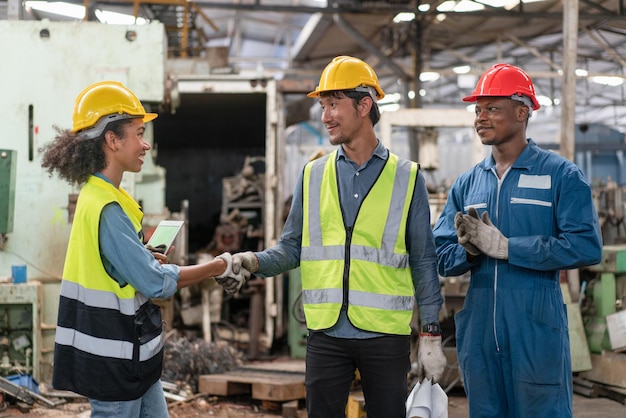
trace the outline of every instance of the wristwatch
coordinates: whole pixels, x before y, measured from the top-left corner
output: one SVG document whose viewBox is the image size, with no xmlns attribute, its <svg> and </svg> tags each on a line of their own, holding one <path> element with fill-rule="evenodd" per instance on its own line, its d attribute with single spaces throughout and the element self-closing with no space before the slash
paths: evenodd
<svg viewBox="0 0 626 418">
<path fill-rule="evenodd" d="M 422 333 L 427 333 L 431 334 L 440 335 L 441 333 L 441 328 L 439 323 L 428 323 L 430 324 L 423 325 L 422 328 Z"/>
</svg>

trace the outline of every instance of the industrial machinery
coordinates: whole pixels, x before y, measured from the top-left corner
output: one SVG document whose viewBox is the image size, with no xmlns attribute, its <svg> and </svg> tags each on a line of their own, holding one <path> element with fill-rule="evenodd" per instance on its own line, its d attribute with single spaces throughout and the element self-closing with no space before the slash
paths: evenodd
<svg viewBox="0 0 626 418">
<path fill-rule="evenodd" d="M 0 127 L 0 280 L 0 375 L 22 372 L 31 374 L 39 382 L 49 381 L 51 374 L 59 287 L 75 202 L 78 189 L 57 178 L 50 178 L 41 167 L 40 147 L 55 137 L 55 127 L 70 129 L 75 96 L 86 86 L 96 81 L 111 79 L 123 82 L 133 90 L 148 108 L 157 106 L 164 98 L 165 43 L 162 23 L 134 27 L 107 25 L 91 22 L 68 23 L 64 22 L 2 20 L 0 24 L 0 37 L 5 65 L 0 67 L 0 77 L 5 81 L 0 101 L 0 109 L 4 122 Z M 165 171 L 154 164 L 148 154 L 141 174 L 124 176 L 123 187 L 143 203 L 147 227 L 169 215 L 164 203 Z M 22 284 L 11 283 L 12 269 L 16 265 L 26 265 L 27 282 Z M 149 123 L 146 139 L 151 141 L 152 131 Z M 89 43 L 76 41 L 89 38 Z"/>
<path fill-rule="evenodd" d="M 147 125 L 145 137 L 153 146 L 140 173 L 126 173 L 122 185 L 143 207 L 145 236 L 163 219 L 174 218 L 186 221 L 174 262 L 184 264 L 198 261 L 193 255 L 211 241 L 216 230 L 223 232 L 245 219 L 241 249 L 258 249 L 270 246 L 277 241 L 283 222 L 284 109 L 283 97 L 294 85 L 258 74 L 245 75 L 232 71 L 214 73 L 203 59 L 167 59 L 165 29 L 160 22 L 134 26 L 103 25 L 95 22 L 6 21 L 0 21 L 0 43 L 3 47 L 3 59 L 12 64 L 0 66 L 0 77 L 7 82 L 0 98 L 0 109 L 6 122 L 0 128 L 0 281 L 10 282 L 12 265 L 26 265 L 28 278 L 27 284 L 0 284 L 0 312 L 7 312 L 0 344 L 7 343 L 8 364 L 31 368 L 36 380 L 47 381 L 51 376 L 55 326 L 60 282 L 76 199 L 79 189 L 45 173 L 41 166 L 40 147 L 55 137 L 56 128 L 69 129 L 75 97 L 87 84 L 108 79 L 122 82 L 135 92 L 148 111 L 158 112 L 160 117 Z M 253 316 L 255 324 L 243 328 L 259 330 L 249 342 L 263 341 L 258 351 L 270 350 L 273 340 L 286 332 L 283 322 L 283 286 L 281 278 L 266 278 L 253 303 L 261 306 L 262 315 Z M 40 284 L 40 300 L 36 302 L 30 297 L 18 303 L 13 296 L 16 287 L 26 287 Z M 232 178 L 246 180 L 253 189 L 254 201 L 246 188 L 239 196 Z M 166 318 L 175 318 L 173 301 L 159 301 Z M 219 299 L 205 298 L 213 310 L 222 303 Z M 16 316 L 33 318 L 27 323 L 15 320 Z M 300 83 L 297 89 L 311 89 L 310 85 Z M 25 339 L 12 333 L 16 329 L 25 334 Z M 75 41 L 89 38 L 89 44 Z M 218 312 L 211 317 L 221 320 Z"/>
</svg>

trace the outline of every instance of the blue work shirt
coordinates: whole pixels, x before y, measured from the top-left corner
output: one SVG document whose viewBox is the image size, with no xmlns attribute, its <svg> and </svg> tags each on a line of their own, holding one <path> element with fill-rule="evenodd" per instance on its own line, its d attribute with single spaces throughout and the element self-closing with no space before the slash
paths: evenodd
<svg viewBox="0 0 626 418">
<path fill-rule="evenodd" d="M 430 211 L 425 180 L 420 171 L 412 199 L 407 225 L 407 247 L 417 302 L 422 324 L 438 322 L 438 314 L 443 302 L 436 265 L 436 250 L 430 222 Z M 369 160 L 360 167 L 347 157 L 342 147 L 338 148 L 337 165 L 340 203 L 343 210 L 344 222 L 346 226 L 353 226 L 361 203 L 377 179 L 387 160 L 389 151 L 379 142 Z M 272 276 L 298 267 L 300 263 L 302 232 L 302 190 L 303 172 L 301 172 L 293 195 L 291 208 L 280 239 L 276 246 L 256 254 L 259 261 L 259 270 L 256 274 L 262 277 Z M 367 338 L 383 335 L 358 329 L 351 324 L 347 317 L 346 311 L 342 310 L 338 321 L 331 329 L 324 331 L 329 335 L 341 338 Z"/>
<path fill-rule="evenodd" d="M 100 247 L 103 264 L 107 272 L 122 286 L 129 284 L 143 295 L 149 298 L 166 298 L 173 295 L 177 289 L 177 283 L 179 276 L 179 267 L 174 264 L 160 264 L 138 239 L 136 230 L 128 217 L 118 204 L 109 204 L 102 209 L 99 230 Z M 96 176 L 108 182 L 113 184 L 107 177 L 100 173 L 95 173 Z"/>
</svg>

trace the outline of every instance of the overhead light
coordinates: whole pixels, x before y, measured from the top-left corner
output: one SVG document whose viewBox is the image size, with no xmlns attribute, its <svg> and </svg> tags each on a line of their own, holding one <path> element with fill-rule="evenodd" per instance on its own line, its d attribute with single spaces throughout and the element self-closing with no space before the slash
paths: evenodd
<svg viewBox="0 0 626 418">
<path fill-rule="evenodd" d="M 396 111 L 400 109 L 400 105 L 398 104 L 389 103 L 389 104 L 381 106 L 379 110 L 381 111 L 381 113 L 389 111 L 390 112 Z"/>
<path fill-rule="evenodd" d="M 409 12 L 400 12 L 393 18 L 393 22 L 396 23 L 403 22 L 407 22 L 415 20 L 415 13 Z"/>
<path fill-rule="evenodd" d="M 553 104 L 553 102 L 551 98 L 547 96 L 541 95 L 537 95 L 536 98 L 540 105 L 540 106 L 545 107 L 551 107 Z"/>
<path fill-rule="evenodd" d="M 507 10 L 510 6 L 511 8 L 516 6 L 519 4 L 519 0 L 477 0 L 481 3 L 492 7 L 499 8 L 507 8 Z"/>
<path fill-rule="evenodd" d="M 589 78 L 594 83 L 598 84 L 615 87 L 624 84 L 624 78 L 615 76 L 594 76 Z"/>
<path fill-rule="evenodd" d="M 459 88 L 468 89 L 474 89 L 475 86 L 477 81 L 477 76 L 473 74 L 459 74 L 457 77 L 457 85 Z"/>
<path fill-rule="evenodd" d="M 437 11 L 442 12 L 452 12 L 450 11 L 459 12 L 469 12 L 481 10 L 485 9 L 485 5 L 472 1 L 467 0 L 455 1 L 450 0 L 442 2 L 437 8 Z"/>
<path fill-rule="evenodd" d="M 384 105 L 395 103 L 399 103 L 399 102 L 401 98 L 401 94 L 399 93 L 389 93 L 391 94 L 386 94 L 382 99 L 377 102 L 379 106 Z"/>
<path fill-rule="evenodd" d="M 437 11 L 442 12 L 447 12 L 454 11 L 454 7 L 458 4 L 454 1 L 452 1 L 448 0 L 450 1 L 445 1 L 439 5 L 436 9 Z"/>
<path fill-rule="evenodd" d="M 426 12 L 430 10 L 430 4 L 421 4 L 417 7 L 420 12 Z"/>
<path fill-rule="evenodd" d="M 471 69 L 472 68 L 468 65 L 464 65 L 462 66 L 458 66 L 453 68 L 453 72 L 457 74 L 468 74 Z"/>
<path fill-rule="evenodd" d="M 586 76 L 588 75 L 588 71 L 583 69 L 576 69 L 575 72 L 576 75 L 582 77 Z"/>
<path fill-rule="evenodd" d="M 454 7 L 454 11 L 457 12 L 470 12 L 474 11 L 483 10 L 485 9 L 485 6 L 479 3 L 473 1 L 465 0 L 461 0 L 461 1 L 457 3 L 456 7 Z"/>
<path fill-rule="evenodd" d="M 431 72 L 421 72 L 419 78 L 421 82 L 430 82 L 438 80 L 440 78 L 440 74 L 439 73 L 430 71 Z"/>
<path fill-rule="evenodd" d="M 545 0 L 491 0 L 476 0 L 479 2 L 486 5 L 496 8 L 503 8 L 507 10 L 510 10 L 516 7 L 521 3 L 532 3 L 536 2 L 545 1 Z"/>
</svg>

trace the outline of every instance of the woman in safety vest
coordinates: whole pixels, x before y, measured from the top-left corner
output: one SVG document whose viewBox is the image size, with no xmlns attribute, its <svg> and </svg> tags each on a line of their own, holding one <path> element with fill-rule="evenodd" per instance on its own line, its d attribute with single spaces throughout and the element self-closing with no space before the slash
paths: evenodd
<svg viewBox="0 0 626 418">
<path fill-rule="evenodd" d="M 120 185 L 124 172 L 139 172 L 151 145 L 144 139 L 145 123 L 157 118 L 157 114 L 147 113 L 133 92 L 119 82 L 103 81 L 90 85 L 78 95 L 74 105 L 72 130 L 59 130 L 55 139 L 41 148 L 44 153 L 42 166 L 52 175 L 55 170 L 61 178 L 75 185 L 83 185 L 79 195 L 66 256 L 61 287 L 54 355 L 53 388 L 77 392 L 90 400 L 92 417 L 169 417 L 160 380 L 163 356 L 163 330 L 160 310 L 149 298 L 167 298 L 181 288 L 221 274 L 242 276 L 248 272 L 233 275 L 230 254 L 200 265 L 182 266 L 167 263 L 167 256 L 144 248 L 142 228 L 143 213 L 139 205 Z"/>
</svg>

